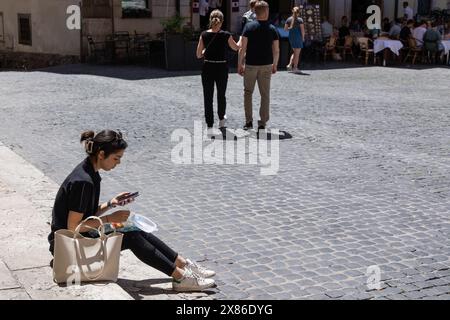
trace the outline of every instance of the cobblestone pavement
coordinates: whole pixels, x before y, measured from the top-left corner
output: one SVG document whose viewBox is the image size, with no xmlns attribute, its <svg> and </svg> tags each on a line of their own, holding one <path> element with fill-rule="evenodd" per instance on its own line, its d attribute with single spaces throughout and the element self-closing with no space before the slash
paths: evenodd
<svg viewBox="0 0 450 320">
<path fill-rule="evenodd" d="M 139 190 L 141 194 L 132 209 L 155 219 L 160 228 L 159 236 L 185 255 L 201 261 L 218 272 L 215 298 L 250 299 L 450 299 L 449 235 L 450 173 L 450 69 L 440 68 L 420 70 L 371 67 L 305 71 L 310 75 L 298 76 L 281 72 L 273 78 L 271 127 L 289 131 L 295 139 L 280 142 L 280 169 L 276 176 L 262 176 L 258 165 L 176 165 L 171 162 L 171 132 L 180 127 L 193 132 L 194 120 L 203 120 L 201 87 L 199 75 L 180 75 L 130 67 L 78 67 L 53 68 L 45 72 L 0 72 L 1 117 L 0 140 L 59 183 L 84 156 L 78 141 L 80 132 L 85 129 L 120 128 L 126 132 L 130 146 L 121 166 L 113 172 L 103 175 L 103 201 L 123 190 Z M 237 74 L 231 74 L 228 95 L 228 125 L 235 128 L 243 125 L 242 80 Z M 375 265 L 381 269 L 381 290 L 368 289 L 367 267 Z"/>
</svg>

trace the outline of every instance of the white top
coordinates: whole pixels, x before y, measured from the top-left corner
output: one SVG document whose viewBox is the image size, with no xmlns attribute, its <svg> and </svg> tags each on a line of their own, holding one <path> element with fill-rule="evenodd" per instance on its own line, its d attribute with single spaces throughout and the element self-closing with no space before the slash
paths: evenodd
<svg viewBox="0 0 450 320">
<path fill-rule="evenodd" d="M 333 25 L 326 21 L 321 24 L 322 29 L 322 33 L 323 37 L 330 37 L 333 33 Z"/>
<path fill-rule="evenodd" d="M 412 34 L 413 36 L 416 40 L 416 44 L 418 47 L 422 47 L 423 46 L 423 42 L 424 34 L 426 33 L 427 29 L 423 27 L 418 27 L 414 29 Z"/>
<path fill-rule="evenodd" d="M 374 41 L 374 52 L 377 53 L 387 48 L 389 48 L 392 52 L 398 56 L 399 56 L 400 52 L 400 48 L 401 50 L 403 47 L 403 43 L 402 45 L 401 41 L 395 40 L 388 40 L 378 39 Z"/>
<path fill-rule="evenodd" d="M 414 15 L 413 9 L 412 8 L 408 6 L 409 7 L 404 8 L 404 14 L 407 18 L 409 21 L 409 19 L 413 19 Z"/>
<path fill-rule="evenodd" d="M 446 55 L 450 53 L 450 40 L 445 40 L 441 41 L 441 42 L 444 48 L 444 51 Z"/>
<path fill-rule="evenodd" d="M 199 7 L 199 14 L 202 16 L 206 16 L 208 13 L 209 8 L 208 1 L 206 0 L 200 0 Z"/>
</svg>

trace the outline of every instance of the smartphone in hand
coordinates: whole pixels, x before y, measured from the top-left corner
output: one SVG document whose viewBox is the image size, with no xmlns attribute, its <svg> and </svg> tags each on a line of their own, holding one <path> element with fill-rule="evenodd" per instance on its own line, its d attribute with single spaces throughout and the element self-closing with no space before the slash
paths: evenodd
<svg viewBox="0 0 450 320">
<path fill-rule="evenodd" d="M 136 198 L 138 195 L 139 197 L 139 192 L 135 192 L 133 193 L 132 193 L 125 195 L 122 196 L 117 198 L 117 199 L 119 202 L 123 202 L 123 201 Z"/>
</svg>

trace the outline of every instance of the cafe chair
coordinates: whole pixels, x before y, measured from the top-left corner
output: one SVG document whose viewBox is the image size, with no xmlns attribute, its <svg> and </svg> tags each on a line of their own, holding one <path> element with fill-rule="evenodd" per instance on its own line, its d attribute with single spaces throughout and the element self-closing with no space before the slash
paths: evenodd
<svg viewBox="0 0 450 320">
<path fill-rule="evenodd" d="M 333 53 L 335 53 L 337 40 L 337 37 L 333 35 L 329 39 L 325 44 L 323 49 L 324 61 L 325 62 L 326 62 L 327 55 L 328 56 L 332 57 Z"/>
<path fill-rule="evenodd" d="M 340 52 L 342 53 L 342 57 L 345 62 L 345 60 L 347 55 L 350 54 L 354 60 L 353 47 L 353 45 L 354 41 L 352 36 L 346 36 L 344 41 L 344 45 L 343 46 L 339 46 L 337 47 Z"/>
<path fill-rule="evenodd" d="M 97 63 L 102 60 L 105 60 L 107 51 L 105 42 L 94 41 L 93 37 L 89 34 L 87 37 L 89 48 L 89 60 L 94 61 Z"/>
<path fill-rule="evenodd" d="M 360 57 L 364 59 L 365 63 L 365 65 L 367 65 L 371 55 L 372 56 L 374 57 L 374 65 L 376 62 L 376 57 L 374 53 L 373 45 L 373 41 L 370 39 L 366 37 L 360 37 L 362 38 L 358 38 L 358 43 L 360 50 L 361 55 Z"/>
<path fill-rule="evenodd" d="M 423 52 L 424 52 L 423 48 L 419 47 L 417 47 L 416 39 L 412 37 L 411 36 L 408 40 L 408 52 L 403 62 L 406 63 L 409 58 L 412 58 L 412 64 L 414 65 L 418 57 L 423 58 Z"/>
</svg>

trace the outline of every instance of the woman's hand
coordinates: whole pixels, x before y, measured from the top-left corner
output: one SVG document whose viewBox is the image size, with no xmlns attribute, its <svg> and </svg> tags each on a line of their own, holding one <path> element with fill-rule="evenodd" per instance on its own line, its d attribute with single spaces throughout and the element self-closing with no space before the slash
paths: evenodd
<svg viewBox="0 0 450 320">
<path fill-rule="evenodd" d="M 125 193 L 121 193 L 112 199 L 111 198 L 111 203 L 113 207 L 120 206 L 124 206 L 134 201 L 134 198 L 130 198 L 125 200 L 121 200 L 119 199 L 130 194 L 130 192 L 123 192 Z"/>
<path fill-rule="evenodd" d="M 126 222 L 130 214 L 130 211 L 128 210 L 119 210 L 107 216 L 107 222 L 110 223 L 121 223 Z"/>
<path fill-rule="evenodd" d="M 206 49 L 205 48 L 204 43 L 202 37 L 203 36 L 200 36 L 197 48 L 196 55 L 198 59 L 202 59 L 204 57 L 204 53 Z"/>
</svg>

